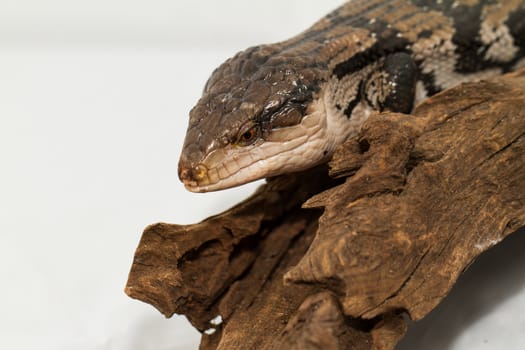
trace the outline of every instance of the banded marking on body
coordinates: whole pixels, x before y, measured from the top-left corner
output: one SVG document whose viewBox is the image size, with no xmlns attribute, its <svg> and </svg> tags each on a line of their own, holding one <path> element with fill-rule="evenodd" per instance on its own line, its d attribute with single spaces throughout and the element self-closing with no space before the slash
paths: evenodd
<svg viewBox="0 0 525 350">
<path fill-rule="evenodd" d="M 214 72 L 206 85 L 203 96 L 191 112 L 189 126 L 179 167 L 179 175 L 189 190 L 200 192 L 222 189 L 264 177 L 306 169 L 327 160 L 337 146 L 350 136 L 356 134 L 371 112 L 385 109 L 408 113 L 415 103 L 441 90 L 462 82 L 487 78 L 507 70 L 525 65 L 525 1 L 511 0 L 496 1 L 466 0 L 352 0 L 331 13 L 299 35 L 279 43 L 252 47 L 228 60 Z"/>
</svg>

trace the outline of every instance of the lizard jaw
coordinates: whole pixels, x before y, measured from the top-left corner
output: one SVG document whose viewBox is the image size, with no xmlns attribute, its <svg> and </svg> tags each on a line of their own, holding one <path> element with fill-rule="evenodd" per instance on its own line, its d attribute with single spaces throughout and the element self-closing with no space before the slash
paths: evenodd
<svg viewBox="0 0 525 350">
<path fill-rule="evenodd" d="M 242 147 L 230 144 L 222 148 L 213 150 L 195 165 L 179 163 L 179 176 L 188 191 L 195 192 L 207 192 L 220 190 L 237 186 L 263 178 L 304 170 L 326 161 L 331 157 L 338 143 L 328 134 L 327 116 L 323 98 L 319 98 L 299 124 L 273 130 L 263 139 L 250 146 Z"/>
<path fill-rule="evenodd" d="M 195 192 L 205 192 L 216 191 L 233 187 L 264 178 L 305 170 L 327 161 L 331 158 L 336 148 L 350 136 L 354 135 L 373 110 L 363 101 L 359 102 L 354 109 L 350 118 L 345 115 L 341 110 L 335 108 L 333 91 L 327 87 L 312 103 L 308 110 L 308 114 L 296 125 L 272 130 L 264 139 L 250 146 L 242 147 L 230 144 L 224 147 L 212 151 L 191 167 L 179 162 L 179 176 L 188 191 Z"/>
</svg>

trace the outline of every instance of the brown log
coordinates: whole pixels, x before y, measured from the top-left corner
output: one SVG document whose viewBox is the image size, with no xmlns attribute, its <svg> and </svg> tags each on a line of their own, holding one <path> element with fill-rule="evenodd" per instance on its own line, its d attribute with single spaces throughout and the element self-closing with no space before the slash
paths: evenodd
<svg viewBox="0 0 525 350">
<path fill-rule="evenodd" d="M 271 179 L 250 198 L 230 210 L 194 225 L 157 224 L 146 228 L 136 252 L 126 289 L 129 296 L 151 304 L 168 317 L 174 313 L 185 314 L 192 324 L 203 333 L 200 349 L 393 349 L 406 331 L 404 312 L 414 321 L 423 318 L 447 295 L 461 273 L 483 252 L 525 224 L 525 74 L 523 70 L 489 81 L 462 85 L 430 98 L 410 115 L 387 113 L 374 115 L 366 122 L 360 134 L 340 147 L 329 165 L 301 173 Z M 210 323 L 218 314 L 224 319 L 220 325 Z"/>
</svg>

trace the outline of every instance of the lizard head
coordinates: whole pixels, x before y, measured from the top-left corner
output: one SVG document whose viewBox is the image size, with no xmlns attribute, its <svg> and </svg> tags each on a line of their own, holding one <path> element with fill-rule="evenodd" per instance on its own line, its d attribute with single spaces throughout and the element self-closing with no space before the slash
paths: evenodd
<svg viewBox="0 0 525 350">
<path fill-rule="evenodd" d="M 205 87 L 202 97 L 191 111 L 189 123 L 179 163 L 179 177 L 187 189 L 194 192 L 214 191 L 240 185 L 254 180 L 309 168 L 325 160 L 331 151 L 327 149 L 326 138 L 323 134 L 326 122 L 321 86 L 326 79 L 326 67 L 316 63 L 309 55 L 298 55 L 297 50 L 288 53 L 275 45 L 265 45 L 251 48 L 238 54 L 221 65 L 213 72 Z"/>
</svg>

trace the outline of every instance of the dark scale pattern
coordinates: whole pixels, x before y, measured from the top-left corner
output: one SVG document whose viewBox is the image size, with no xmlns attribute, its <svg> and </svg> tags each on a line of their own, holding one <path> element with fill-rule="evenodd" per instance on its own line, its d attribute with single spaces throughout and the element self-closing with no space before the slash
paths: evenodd
<svg viewBox="0 0 525 350">
<path fill-rule="evenodd" d="M 505 22 L 505 23 L 509 28 L 511 34 L 514 40 L 515 45 L 519 47 L 520 50 L 511 64 L 513 64 L 521 58 L 525 56 L 525 4 L 523 6 L 510 14 Z"/>
<path fill-rule="evenodd" d="M 456 52 L 460 58 L 457 62 L 455 68 L 458 73 L 472 73 L 489 68 L 500 67 L 507 71 L 512 65 L 512 62 L 506 63 L 483 59 L 487 51 L 488 47 L 483 44 L 480 37 L 480 32 L 482 20 L 482 12 L 484 7 L 499 3 L 495 0 L 478 1 L 470 6 L 463 4 L 457 5 L 457 0 L 444 0 L 439 3 L 434 1 L 420 0 L 411 0 L 416 6 L 426 6 L 442 12 L 447 16 L 452 19 L 455 29 L 452 41 L 456 46 Z M 519 17 L 517 22 L 523 23 L 524 17 Z M 520 38 L 516 34 L 513 38 Z"/>
<path fill-rule="evenodd" d="M 354 22 L 358 25 L 364 27 L 370 31 L 371 35 L 375 35 L 377 41 L 369 48 L 355 54 L 351 58 L 336 65 L 332 73 L 339 79 L 342 79 L 343 77 L 360 71 L 367 66 L 375 64 L 379 61 L 392 54 L 403 53 L 410 53 L 409 47 L 410 42 L 402 36 L 400 32 L 396 30 L 387 22 L 377 19 L 371 22 L 367 18 L 362 18 Z M 366 95 L 363 90 L 365 81 L 361 80 L 357 89 L 357 93 L 353 99 L 349 101 L 344 111 L 347 118 L 351 118 L 354 109 L 357 105 Z"/>
<path fill-rule="evenodd" d="M 387 23 L 376 21 L 372 30 L 373 33 L 379 33 L 381 40 L 379 40 L 369 48 L 356 54 L 349 59 L 336 65 L 333 72 L 335 76 L 340 79 L 346 75 L 354 73 L 371 64 L 375 63 L 387 55 L 396 52 L 409 52 L 408 42 L 406 39 L 396 36 L 398 32 L 392 29 L 386 29 Z M 385 29 L 383 30 L 379 29 L 382 25 Z"/>
<path fill-rule="evenodd" d="M 418 39 L 425 39 L 429 38 L 433 35 L 433 31 L 425 29 L 426 30 L 421 31 L 418 36 Z"/>
<path fill-rule="evenodd" d="M 458 7 L 463 6 L 461 5 L 456 7 L 455 4 L 459 2 L 456 0 L 443 0 L 439 1 L 433 0 L 410 0 L 410 2 L 419 7 L 424 7 L 442 12 L 449 16 L 453 14 L 451 11 Z M 497 4 L 499 0 L 480 0 L 473 6 L 478 6 L 479 3 L 484 6 L 487 5 Z"/>
<path fill-rule="evenodd" d="M 473 6 L 469 6 L 461 5 L 447 11 L 454 20 L 455 33 L 451 41 L 457 46 L 456 51 L 461 58 L 457 62 L 455 67 L 458 72 L 465 73 L 472 73 L 490 67 L 491 63 L 480 59 L 487 52 L 487 47 L 482 44 L 479 34 L 481 26 L 481 11 L 483 6 L 480 4 Z"/>
<path fill-rule="evenodd" d="M 424 85 L 426 91 L 429 96 L 433 95 L 441 91 L 441 89 L 437 87 L 434 74 L 430 73 L 424 73 L 420 72 L 418 77 L 420 81 L 422 81 Z"/>
<path fill-rule="evenodd" d="M 357 92 L 355 98 L 350 101 L 344 111 L 345 116 L 350 119 L 352 115 L 353 110 L 360 101 L 363 93 L 363 88 L 364 82 L 365 81 L 361 80 L 357 89 Z"/>
<path fill-rule="evenodd" d="M 184 148 L 188 150 L 184 152 L 185 162 L 196 162 L 212 150 L 223 146 L 227 143 L 235 142 L 242 127 L 250 121 L 261 127 L 272 127 L 272 116 L 283 108 L 288 110 L 293 107 L 303 113 L 319 88 L 321 79 L 325 79 L 329 76 L 325 63 L 316 62 L 315 57 L 305 54 L 298 44 L 294 49 L 283 49 L 281 44 L 251 47 L 229 59 L 213 72 L 207 83 L 202 97 L 190 113 L 190 120 Z M 275 123 L 284 123 L 276 119 Z"/>
<path fill-rule="evenodd" d="M 521 48 L 525 50 L 525 4 L 524 6 L 511 13 L 510 14 L 505 22 L 505 23 L 509 28 L 512 36 L 513 36 L 515 44 Z"/>
<path fill-rule="evenodd" d="M 454 74 L 474 73 L 487 68 L 498 66 L 506 70 L 525 54 L 525 1 L 520 1 L 521 8 L 509 14 L 506 21 L 519 52 L 511 61 L 506 63 L 483 60 L 487 48 L 482 43 L 479 34 L 484 6 L 498 2 L 491 0 L 472 2 L 449 0 L 436 1 L 430 0 L 352 0 L 329 14 L 310 29 L 288 40 L 275 44 L 252 47 L 231 58 L 214 71 L 207 84 L 201 99 L 190 113 L 190 122 L 181 159 L 182 163 L 197 163 L 211 151 L 234 141 L 243 126 L 250 122 L 262 128 L 274 125 L 288 125 L 289 121 L 284 120 L 287 111 L 293 109 L 304 113 L 311 101 L 317 98 L 316 94 L 334 76 L 336 82 L 349 74 L 360 74 L 363 69 L 375 66 L 382 70 L 381 63 L 387 56 L 398 53 L 412 54 L 413 40 L 427 40 L 432 38 L 441 24 L 432 23 L 428 29 L 423 22 L 417 22 L 416 15 L 431 12 L 442 19 L 446 25 L 453 23 L 453 42 L 457 47 L 456 52 L 458 56 Z M 436 74 L 443 74 L 438 66 L 433 72 L 423 74 L 419 72 L 418 79 L 423 81 L 429 96 L 439 91 L 436 85 Z M 362 91 L 351 101 L 338 101 L 336 108 L 351 116 L 353 108 L 363 96 Z M 366 43 L 367 47 L 362 51 L 365 40 L 354 33 L 363 33 L 363 29 L 378 40 L 375 44 Z M 415 62 L 418 68 L 423 67 L 426 60 L 424 56 Z M 292 113 L 290 118 L 296 121 L 298 113 Z M 405 34 L 411 34 L 411 40 L 405 39 Z M 334 47 L 327 47 L 326 42 L 333 43 Z M 364 88 L 362 82 L 358 91 Z M 448 78 L 439 76 L 441 80 Z"/>
<path fill-rule="evenodd" d="M 340 79 L 346 75 L 354 73 L 362 69 L 366 66 L 370 65 L 385 57 L 386 55 L 398 52 L 409 52 L 409 46 L 410 42 L 402 36 L 399 36 L 400 33 L 385 22 L 377 19 L 374 23 L 367 23 L 367 29 L 376 35 L 377 42 L 369 48 L 354 55 L 349 59 L 336 65 L 332 73 Z"/>
<path fill-rule="evenodd" d="M 457 47 L 456 51 L 462 59 L 457 61 L 456 70 L 462 73 L 471 73 L 490 66 L 490 64 L 481 60 L 487 49 L 482 43 L 479 34 L 481 23 L 481 12 L 484 5 L 480 2 L 472 6 L 467 6 L 463 4 L 454 7 L 456 0 L 443 0 L 440 4 L 433 1 L 423 1 L 413 0 L 412 2 L 419 6 L 428 6 L 436 9 L 442 12 L 447 16 L 452 19 L 455 29 L 452 41 Z M 489 2 L 485 1 L 485 4 Z"/>
</svg>

